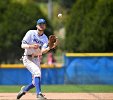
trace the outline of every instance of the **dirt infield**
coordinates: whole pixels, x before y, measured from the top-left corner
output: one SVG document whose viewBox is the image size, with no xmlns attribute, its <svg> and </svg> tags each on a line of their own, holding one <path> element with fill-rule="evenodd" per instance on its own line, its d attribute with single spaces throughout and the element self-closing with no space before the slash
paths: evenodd
<svg viewBox="0 0 113 100">
<path fill-rule="evenodd" d="M 76 100 L 113 100 L 113 93 L 44 93 L 45 97 L 47 97 L 48 100 L 61 100 L 65 99 L 66 100 L 66 99 L 69 100 L 71 99 Z M 17 93 L 0 93 L 0 100 L 16 100 Z M 28 93 L 22 97 L 21 100 L 37 100 L 36 97 L 35 93 Z"/>
</svg>

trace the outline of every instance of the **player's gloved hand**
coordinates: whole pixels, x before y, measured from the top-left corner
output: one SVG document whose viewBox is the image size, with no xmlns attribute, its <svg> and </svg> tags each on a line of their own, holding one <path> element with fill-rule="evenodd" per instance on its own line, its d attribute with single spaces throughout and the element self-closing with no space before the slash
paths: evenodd
<svg viewBox="0 0 113 100">
<path fill-rule="evenodd" d="M 30 48 L 38 49 L 39 47 L 39 45 L 37 44 L 33 44 L 29 45 L 29 49 Z"/>
<path fill-rule="evenodd" d="M 58 39 L 56 37 L 56 41 L 51 49 L 55 49 L 57 47 L 58 43 Z"/>
<path fill-rule="evenodd" d="M 54 35 L 50 35 L 49 38 L 48 47 L 51 49 L 57 48 L 56 47 L 58 44 L 58 38 Z"/>
</svg>

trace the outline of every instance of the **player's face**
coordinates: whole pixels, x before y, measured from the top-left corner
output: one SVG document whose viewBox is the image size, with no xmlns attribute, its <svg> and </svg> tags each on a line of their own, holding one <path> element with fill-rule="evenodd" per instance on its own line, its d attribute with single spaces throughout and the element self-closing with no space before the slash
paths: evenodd
<svg viewBox="0 0 113 100">
<path fill-rule="evenodd" d="M 43 31 L 46 29 L 46 24 L 40 23 L 42 24 L 38 24 L 37 27 L 38 30 Z"/>
</svg>

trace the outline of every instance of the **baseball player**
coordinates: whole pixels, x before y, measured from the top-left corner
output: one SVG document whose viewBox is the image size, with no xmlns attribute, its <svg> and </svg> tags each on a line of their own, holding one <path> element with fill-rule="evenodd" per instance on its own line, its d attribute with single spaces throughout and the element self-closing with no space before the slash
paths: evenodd
<svg viewBox="0 0 113 100">
<path fill-rule="evenodd" d="M 40 58 L 42 55 L 42 54 L 46 53 L 51 49 L 48 45 L 48 39 L 46 35 L 45 36 L 44 31 L 46 28 L 46 23 L 45 19 L 39 19 L 37 22 L 37 26 L 36 24 L 37 30 L 29 30 L 24 37 L 22 41 L 21 48 L 25 49 L 25 51 L 23 57 L 23 63 L 25 67 L 26 65 L 26 67 L 31 73 L 33 77 L 32 82 L 27 86 L 23 86 L 17 96 L 17 99 L 19 99 L 24 95 L 31 89 L 35 87 L 36 89 L 37 98 L 40 99 L 46 99 L 42 93 L 41 92 L 41 73 L 40 62 Z"/>
</svg>

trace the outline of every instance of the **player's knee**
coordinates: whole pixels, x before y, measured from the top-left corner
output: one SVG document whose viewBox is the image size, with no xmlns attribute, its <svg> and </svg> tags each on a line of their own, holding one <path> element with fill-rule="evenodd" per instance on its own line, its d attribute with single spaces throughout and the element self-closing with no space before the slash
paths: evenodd
<svg viewBox="0 0 113 100">
<path fill-rule="evenodd" d="M 41 77 L 41 73 L 37 72 L 35 72 L 33 76 L 36 77 Z"/>
</svg>

